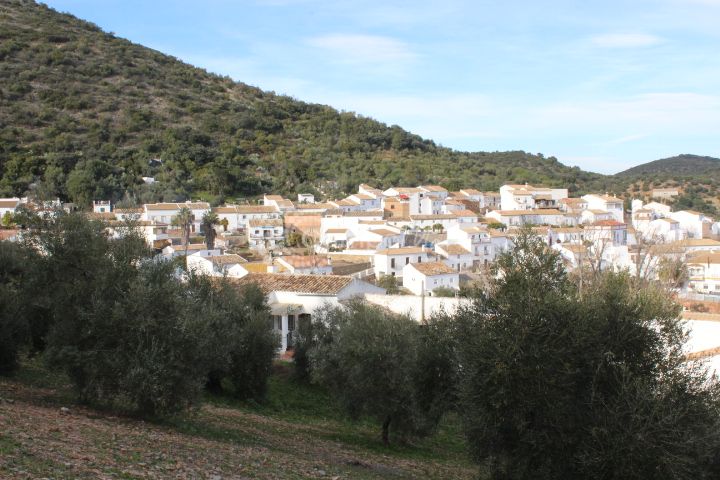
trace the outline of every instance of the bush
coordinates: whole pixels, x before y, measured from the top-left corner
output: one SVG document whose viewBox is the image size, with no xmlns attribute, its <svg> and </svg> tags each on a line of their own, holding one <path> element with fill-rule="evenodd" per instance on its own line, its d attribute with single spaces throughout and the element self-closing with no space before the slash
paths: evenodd
<svg viewBox="0 0 720 480">
<path fill-rule="evenodd" d="M 7 374 L 16 370 L 18 366 L 18 353 L 27 339 L 28 329 L 27 323 L 24 313 L 22 294 L 22 287 L 25 270 L 27 252 L 16 244 L 0 240 L 0 374 Z"/>
<path fill-rule="evenodd" d="M 703 367 L 686 363 L 682 347 L 686 337 L 678 318 L 679 309 L 662 290 L 640 289 L 627 275 L 610 273 L 599 277 L 589 291 L 594 294 L 581 298 L 568 280 L 558 256 L 539 239 L 526 232 L 517 237 L 512 252 L 499 256 L 490 290 L 458 313 L 459 384 L 459 405 L 470 450 L 475 460 L 489 468 L 491 478 L 617 478 L 636 479 L 715 478 L 718 473 L 717 449 L 720 445 L 720 390 L 716 381 L 708 382 Z"/>
<path fill-rule="evenodd" d="M 390 429 L 401 435 L 423 435 L 431 432 L 444 412 L 446 390 L 444 380 L 452 381 L 452 375 L 442 380 L 437 375 L 445 371 L 440 348 L 426 348 L 437 336 L 423 333 L 419 324 L 407 317 L 392 315 L 379 308 L 355 301 L 346 307 L 327 308 L 314 316 L 309 351 L 312 380 L 326 386 L 336 397 L 351 417 L 356 418 L 367 415 L 377 420 L 382 426 L 382 441 L 389 444 Z"/>
</svg>

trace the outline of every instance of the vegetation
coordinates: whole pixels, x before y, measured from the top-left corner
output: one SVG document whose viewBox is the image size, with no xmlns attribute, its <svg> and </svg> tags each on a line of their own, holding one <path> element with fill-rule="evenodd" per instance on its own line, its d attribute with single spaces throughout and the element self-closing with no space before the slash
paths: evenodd
<svg viewBox="0 0 720 480">
<path fill-rule="evenodd" d="M 313 191 L 332 196 L 355 190 L 360 182 L 372 181 L 378 188 L 398 184 L 438 183 L 454 190 L 465 185 L 493 191 L 506 181 L 567 185 L 574 192 L 583 191 L 592 181 L 594 188 L 607 190 L 603 176 L 564 166 L 554 158 L 520 152 L 466 153 L 443 148 L 395 126 L 389 126 L 351 112 L 339 112 L 327 106 L 310 104 L 245 85 L 184 64 L 176 59 L 103 32 L 96 26 L 28 0 L 9 0 L 0 5 L 0 65 L 0 196 L 24 194 L 28 190 L 39 197 L 58 197 L 87 206 L 93 198 L 136 201 L 181 200 L 194 196 L 217 202 L 236 196 L 254 196 L 266 191 L 281 193 Z M 144 184 L 142 176 L 155 178 L 156 184 Z"/>
<path fill-rule="evenodd" d="M 353 302 L 346 308 L 326 308 L 313 318 L 311 335 L 302 337 L 309 363 L 300 364 L 300 368 L 309 368 L 313 381 L 328 388 L 336 397 L 349 415 L 355 419 L 370 415 L 382 425 L 382 442 L 389 445 L 390 429 L 400 435 L 426 435 L 433 432 L 445 412 L 447 389 L 451 388 L 447 381 L 453 378 L 451 371 L 438 371 L 437 367 L 444 364 L 435 357 L 441 355 L 441 349 L 434 348 L 433 340 L 442 341 L 439 337 L 424 333 L 421 326 L 410 318 L 392 315 L 377 307 L 360 302 Z M 443 374 L 448 374 L 442 382 Z"/>
<path fill-rule="evenodd" d="M 686 338 L 678 318 L 678 308 L 664 293 L 649 286 L 640 289 L 628 275 L 609 273 L 597 277 L 592 294 L 580 299 L 574 285 L 568 280 L 557 255 L 548 249 L 542 240 L 527 234 L 519 237 L 513 251 L 498 258 L 495 279 L 488 292 L 458 314 L 459 407 L 472 457 L 488 467 L 492 478 L 629 478 L 714 478 L 718 473 L 720 402 L 718 383 L 709 381 L 702 366 L 687 363 L 681 348 Z"/>
<path fill-rule="evenodd" d="M 45 219 L 30 214 L 22 220 L 28 228 L 20 245 L 0 243 L 0 254 L 4 260 L 0 278 L 0 294 L 3 298 L 0 321 L 0 340 L 5 346 L 0 364 L 6 372 L 14 369 L 18 352 L 26 345 L 43 355 L 49 366 L 67 373 L 81 402 L 149 416 L 173 413 L 199 403 L 203 385 L 213 379 L 221 386 L 226 379 L 230 390 L 236 397 L 262 400 L 278 342 L 267 321 L 268 309 L 259 290 L 250 287 L 240 293 L 224 280 L 213 282 L 209 278 L 190 275 L 188 282 L 180 282 L 174 263 L 153 260 L 143 238 L 130 224 L 117 228 L 121 238 L 109 238 L 102 222 L 88 220 L 84 215 L 59 212 Z"/>
</svg>

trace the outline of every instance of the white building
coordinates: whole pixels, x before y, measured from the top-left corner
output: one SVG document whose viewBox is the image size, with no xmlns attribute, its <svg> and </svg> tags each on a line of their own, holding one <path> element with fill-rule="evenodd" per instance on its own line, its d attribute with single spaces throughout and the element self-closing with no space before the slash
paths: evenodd
<svg viewBox="0 0 720 480">
<path fill-rule="evenodd" d="M 227 220 L 227 231 L 233 232 L 238 230 L 243 231 L 247 231 L 248 225 L 250 220 L 276 219 L 280 217 L 280 213 L 276 206 L 254 205 L 228 205 L 214 208 L 211 210 L 218 215 L 219 220 Z"/>
<path fill-rule="evenodd" d="M 234 254 L 216 255 L 204 255 L 197 253 L 187 256 L 187 261 L 188 269 L 197 273 L 212 276 L 222 277 L 241 278 L 249 273 L 242 265 L 248 262 L 242 257 Z"/>
<path fill-rule="evenodd" d="M 171 225 L 174 219 L 184 207 L 191 211 L 192 217 L 191 232 L 199 231 L 203 216 L 210 211 L 210 205 L 206 202 L 186 202 L 184 203 L 163 203 L 145 204 L 142 219 L 147 221 Z"/>
<path fill-rule="evenodd" d="M 248 221 L 248 243 L 251 248 L 262 250 L 266 250 L 278 246 L 284 242 L 284 224 L 282 219 L 255 219 Z"/>
<path fill-rule="evenodd" d="M 314 255 L 286 255 L 274 258 L 276 265 L 282 269 L 279 273 L 287 273 L 297 275 L 332 275 L 332 265 L 329 257 Z"/>
<path fill-rule="evenodd" d="M 605 211 L 611 213 L 616 221 L 620 222 L 624 222 L 624 217 L 623 200 L 619 198 L 609 195 L 589 194 L 584 196 L 581 198 L 587 202 L 587 209 L 594 210 Z"/>
<path fill-rule="evenodd" d="M 683 210 L 669 213 L 668 216 L 680 223 L 680 228 L 686 232 L 688 238 L 693 238 L 698 239 L 707 238 L 711 233 L 712 219 L 707 217 L 702 213 L 690 210 Z"/>
<path fill-rule="evenodd" d="M 376 278 L 380 278 L 385 275 L 397 276 L 401 276 L 405 265 L 412 263 L 419 263 L 431 261 L 430 253 L 423 247 L 402 247 L 397 248 L 378 250 L 373 257 L 373 265 Z"/>
<path fill-rule="evenodd" d="M 17 208 L 21 202 L 19 198 L 0 198 L 0 221 L 6 213 L 14 214 Z"/>
<path fill-rule="evenodd" d="M 252 273 L 232 282 L 239 288 L 252 284 L 257 285 L 267 297 L 267 301 L 271 311 L 273 328 L 280 337 L 281 341 L 280 353 L 292 348 L 296 331 L 301 322 L 309 322 L 317 310 L 325 306 L 340 306 L 343 301 L 362 297 L 366 294 L 384 294 L 386 290 L 363 281 L 346 276 L 320 275 L 288 275 L 268 273 Z"/>
<path fill-rule="evenodd" d="M 720 295 L 720 251 L 715 251 L 711 252 L 700 252 L 692 254 L 687 257 L 687 263 L 689 278 L 688 287 L 700 293 Z"/>
<path fill-rule="evenodd" d="M 500 188 L 501 206 L 501 210 L 529 210 L 537 208 L 559 208 L 561 200 L 568 197 L 568 189 L 564 188 L 559 188 L 537 187 L 527 184 L 522 185 L 512 184 L 504 185 Z"/>
<path fill-rule="evenodd" d="M 471 270 L 474 266 L 475 257 L 471 251 L 459 244 L 454 244 L 440 243 L 435 246 L 435 252 L 441 257 L 442 257 L 445 264 L 455 271 L 459 272 Z"/>
<path fill-rule="evenodd" d="M 426 295 L 431 296 L 436 288 L 449 288 L 455 290 L 459 290 L 459 276 L 458 272 L 447 265 L 443 262 L 430 262 L 428 263 L 410 263 L 404 266 L 402 278 L 403 286 L 409 290 L 415 295 Z"/>
</svg>

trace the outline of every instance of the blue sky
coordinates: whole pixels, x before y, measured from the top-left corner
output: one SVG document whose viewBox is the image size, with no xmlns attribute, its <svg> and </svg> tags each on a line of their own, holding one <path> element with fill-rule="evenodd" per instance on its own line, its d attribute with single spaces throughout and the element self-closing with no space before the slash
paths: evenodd
<svg viewBox="0 0 720 480">
<path fill-rule="evenodd" d="M 354 112 L 400 126 L 448 147 L 470 151 L 521 150 L 555 156 L 563 163 L 598 172 L 613 173 L 647 161 L 683 153 L 720 156 L 720 0 L 532 1 L 461 1 L 265 0 L 249 1 L 213 0 L 47 0 L 47 5 L 90 21 L 117 35 L 177 57 L 189 63 L 268 90 Z"/>
</svg>

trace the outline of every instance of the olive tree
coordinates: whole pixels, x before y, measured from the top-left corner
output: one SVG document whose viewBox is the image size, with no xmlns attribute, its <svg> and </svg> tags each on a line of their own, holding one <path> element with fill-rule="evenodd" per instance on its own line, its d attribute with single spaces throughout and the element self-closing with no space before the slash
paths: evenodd
<svg viewBox="0 0 720 480">
<path fill-rule="evenodd" d="M 678 309 L 667 296 L 649 286 L 640 289 L 636 280 L 625 274 L 605 273 L 597 276 L 581 298 L 573 284 L 568 280 L 558 255 L 527 231 L 517 236 L 513 250 L 497 258 L 494 279 L 486 292 L 476 293 L 472 304 L 461 308 L 456 317 L 458 354 L 458 405 L 472 457 L 487 467 L 492 478 L 713 478 L 717 473 L 718 423 L 718 387 L 714 381 L 707 381 L 703 367 L 685 362 L 682 347 L 686 337 L 678 318 Z"/>
</svg>

